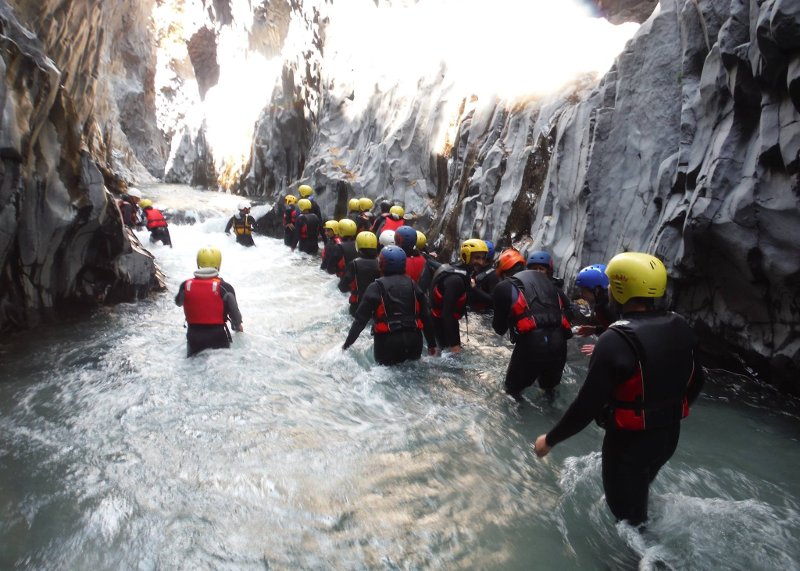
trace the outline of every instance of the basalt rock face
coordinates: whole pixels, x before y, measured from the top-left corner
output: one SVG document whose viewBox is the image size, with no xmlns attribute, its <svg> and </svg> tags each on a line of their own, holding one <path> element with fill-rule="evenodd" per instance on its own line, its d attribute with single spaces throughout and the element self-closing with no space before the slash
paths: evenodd
<svg viewBox="0 0 800 571">
<path fill-rule="evenodd" d="M 663 1 L 660 12 L 646 23 L 599 87 L 573 110 L 563 114 L 557 126 L 556 144 L 545 189 L 545 206 L 538 209 L 533 229 L 534 241 L 556 252 L 568 277 L 584 264 L 606 260 L 623 249 L 653 251 L 667 263 L 672 279 L 670 292 L 673 305 L 695 323 L 710 350 L 724 351 L 732 348 L 777 384 L 800 393 L 797 371 L 800 366 L 800 255 L 799 160 L 800 117 L 797 96 L 792 94 L 792 67 L 800 56 L 797 33 L 800 14 L 797 2 L 694 1 Z"/>
<path fill-rule="evenodd" d="M 240 186 L 243 192 L 277 199 L 303 182 L 314 186 L 325 214 L 340 216 L 349 196 L 389 197 L 404 204 L 416 222 L 447 255 L 461 239 L 476 235 L 504 244 L 551 249 L 568 283 L 584 265 L 606 261 L 622 250 L 653 251 L 666 262 L 671 278 L 668 295 L 670 304 L 693 321 L 710 351 L 736 354 L 776 384 L 800 393 L 800 255 L 800 218 L 798 178 L 800 66 L 800 4 L 789 0 L 663 0 L 599 83 L 587 78 L 547 99 L 477 104 L 465 97 L 446 146 L 434 145 L 434 126 L 441 124 L 440 105 L 456 96 L 433 79 L 418 82 L 418 98 L 399 106 L 394 87 L 377 90 L 364 105 L 362 93 L 337 97 L 315 53 L 306 53 L 308 65 L 287 64 L 281 92 L 259 122 L 250 167 Z M 642 13 L 649 12 L 653 3 L 602 3 L 602 7 L 620 14 L 635 4 Z M 358 114 L 348 112 L 354 104 L 364 109 Z M 324 24 L 315 32 L 324 38 Z"/>
<path fill-rule="evenodd" d="M 59 2 L 16 2 L 14 11 L 4 2 L 0 2 L 0 63 L 4 80 L 0 86 L 0 104 L 4 110 L 0 124 L 0 228 L 0 330 L 4 331 L 33 325 L 53 310 L 106 300 L 131 299 L 160 284 L 152 258 L 123 229 L 116 203 L 108 188 L 124 187 L 110 157 L 114 135 L 103 129 L 111 123 L 113 102 L 99 95 L 101 88 L 96 78 L 102 57 L 103 35 L 114 31 L 98 4 L 82 3 L 78 6 Z M 16 16 L 36 22 L 40 36 L 52 42 L 49 46 L 41 42 Z M 97 119 L 108 119 L 105 125 Z M 98 113 L 108 111 L 108 117 Z"/>
</svg>

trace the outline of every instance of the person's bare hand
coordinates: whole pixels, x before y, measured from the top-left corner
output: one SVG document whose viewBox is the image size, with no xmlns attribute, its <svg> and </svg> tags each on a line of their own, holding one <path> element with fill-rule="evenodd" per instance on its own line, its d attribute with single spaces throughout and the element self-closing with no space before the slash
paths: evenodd
<svg viewBox="0 0 800 571">
<path fill-rule="evenodd" d="M 595 346 L 594 344 L 584 344 L 586 345 L 582 345 L 580 349 L 581 353 L 587 356 L 591 356 L 593 353 Z"/>
<path fill-rule="evenodd" d="M 542 433 L 536 440 L 534 446 L 534 451 L 538 457 L 543 457 L 547 455 L 553 447 L 548 446 L 546 440 L 546 435 Z"/>
</svg>

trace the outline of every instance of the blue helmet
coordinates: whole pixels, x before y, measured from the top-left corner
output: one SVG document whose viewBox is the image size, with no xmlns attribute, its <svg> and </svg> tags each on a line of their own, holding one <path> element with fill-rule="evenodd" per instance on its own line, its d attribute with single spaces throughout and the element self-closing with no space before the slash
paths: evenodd
<svg viewBox="0 0 800 571">
<path fill-rule="evenodd" d="M 399 246 L 386 246 L 381 251 L 379 257 L 379 265 L 381 273 L 385 275 L 401 274 L 405 273 L 407 255 Z"/>
<path fill-rule="evenodd" d="M 576 278 L 575 284 L 577 287 L 581 287 L 593 290 L 597 287 L 605 289 L 609 287 L 609 279 L 605 272 L 606 266 L 602 264 L 594 264 L 581 269 Z"/>
<path fill-rule="evenodd" d="M 416 245 L 417 237 L 416 230 L 412 227 L 404 225 L 398 228 L 395 232 L 394 239 L 397 246 L 401 247 L 407 256 L 411 254 Z"/>
<path fill-rule="evenodd" d="M 487 246 L 488 250 L 487 257 L 486 256 L 487 262 L 491 263 L 493 260 L 495 253 L 495 247 L 493 241 L 489 240 L 484 240 Z"/>
<path fill-rule="evenodd" d="M 528 255 L 526 265 L 529 270 L 533 265 L 539 265 L 547 267 L 552 273 L 553 267 L 553 263 L 551 255 L 545 251 L 535 251 Z"/>
</svg>

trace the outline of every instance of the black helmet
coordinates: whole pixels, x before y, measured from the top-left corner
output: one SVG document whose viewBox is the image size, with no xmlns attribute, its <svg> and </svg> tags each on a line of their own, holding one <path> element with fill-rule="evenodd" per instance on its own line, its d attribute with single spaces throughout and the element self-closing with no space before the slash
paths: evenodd
<svg viewBox="0 0 800 571">
<path fill-rule="evenodd" d="M 406 263 L 406 254 L 399 246 L 386 246 L 381 251 L 379 257 L 379 265 L 382 275 L 388 275 L 401 274 L 405 273 Z"/>
</svg>

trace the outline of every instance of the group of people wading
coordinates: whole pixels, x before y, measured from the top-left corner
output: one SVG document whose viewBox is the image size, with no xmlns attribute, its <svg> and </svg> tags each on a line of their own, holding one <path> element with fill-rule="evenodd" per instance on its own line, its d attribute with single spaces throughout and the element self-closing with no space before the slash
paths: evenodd
<svg viewBox="0 0 800 571">
<path fill-rule="evenodd" d="M 659 307 L 667 285 L 666 267 L 656 256 L 627 251 L 614 256 L 607 265 L 593 264 L 580 270 L 575 280 L 576 302 L 571 301 L 554 275 L 553 257 L 544 250 L 526 255 L 511 247 L 496 255 L 493 242 L 471 237 L 460 244 L 457 261 L 442 264 L 428 249 L 426 236 L 406 223 L 402 206 L 383 201 L 376 216 L 371 198 L 351 198 L 346 218 L 324 221 L 310 185 L 300 185 L 298 195 L 285 195 L 283 212 L 284 244 L 314 256 L 322 245 L 320 269 L 338 278 L 338 288 L 346 294 L 353 321 L 341 349 L 347 350 L 371 321 L 375 362 L 389 366 L 420 358 L 425 344 L 429 355 L 461 352 L 460 322 L 469 311 L 492 312 L 491 326 L 499 336 L 507 333 L 514 347 L 505 377 L 505 391 L 520 402 L 523 391 L 538 381 L 540 388 L 549 395 L 560 382 L 567 358 L 567 341 L 573 336 L 600 335 L 595 345 L 584 345 L 581 350 L 590 357 L 588 374 L 577 396 L 556 426 L 535 440 L 535 454 L 541 456 L 594 421 L 606 430 L 602 453 L 602 479 L 608 505 L 616 518 L 638 525 L 646 521 L 649 485 L 677 447 L 681 422 L 703 386 L 702 370 L 695 361 L 695 336 L 684 318 Z M 226 321 L 242 332 L 242 321 L 233 288 L 219 277 L 221 253 L 213 247 L 199 250 L 195 277 L 182 283 L 175 301 L 184 308 L 188 324 L 187 347 L 189 356 L 205 348 L 229 347 L 230 339 Z M 243 204 L 226 229 L 235 228 L 238 242 L 251 246 L 253 225 L 248 220 L 249 205 Z M 573 328 L 575 318 L 584 322 Z"/>
</svg>

